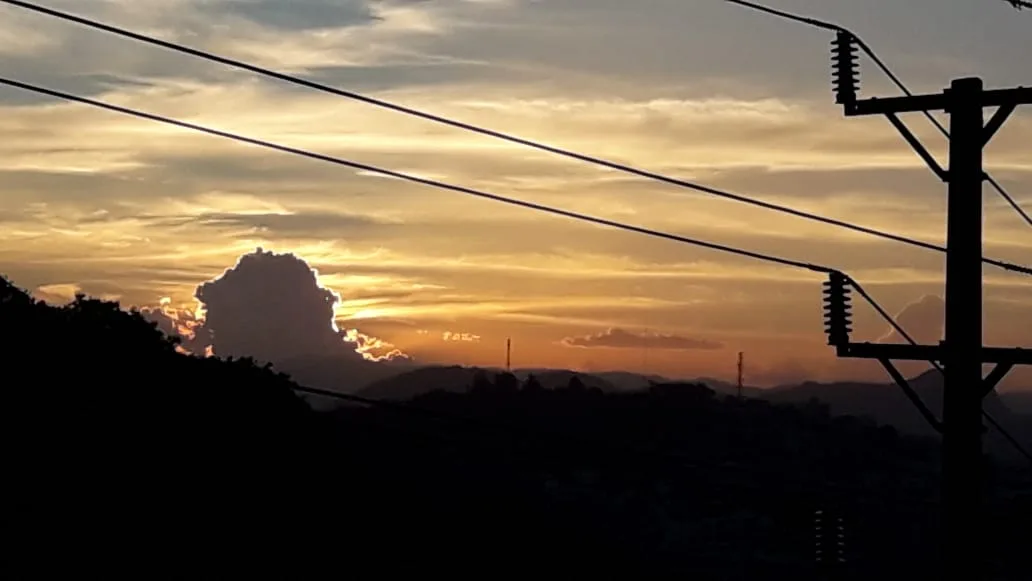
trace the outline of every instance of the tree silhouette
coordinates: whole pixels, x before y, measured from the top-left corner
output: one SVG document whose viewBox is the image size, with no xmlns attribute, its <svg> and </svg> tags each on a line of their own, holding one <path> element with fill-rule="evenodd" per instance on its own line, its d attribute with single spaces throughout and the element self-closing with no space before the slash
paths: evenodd
<svg viewBox="0 0 1032 581">
<path fill-rule="evenodd" d="M 296 507 L 270 475 L 285 474 L 308 480 L 321 472 L 314 458 L 321 448 L 311 409 L 294 394 L 290 380 L 248 360 L 226 361 L 185 356 L 175 352 L 176 343 L 136 312 L 121 310 L 116 303 L 79 296 L 60 308 L 38 302 L 6 280 L 0 286 L 0 320 L 3 324 L 3 421 L 17 443 L 5 466 L 12 497 L 30 516 L 17 524 L 21 540 L 48 554 L 57 545 L 67 558 L 129 567 L 133 559 L 191 567 L 198 562 L 199 547 L 234 535 L 239 541 L 283 538 L 274 531 L 298 526 Z M 119 546 L 120 558 L 112 562 L 109 547 Z"/>
<path fill-rule="evenodd" d="M 489 391 L 494 388 L 494 384 L 485 372 L 478 370 L 474 376 L 472 385 L 471 386 L 471 391 L 476 392 L 482 392 Z"/>
<path fill-rule="evenodd" d="M 828 506 L 849 518 L 849 564 L 843 578 L 872 578 L 891 568 L 896 576 L 936 577 L 937 487 L 937 445 L 861 418 L 835 417 L 818 399 L 799 406 L 716 396 L 713 390 L 697 384 L 655 384 L 642 391 L 604 394 L 574 375 L 564 389 L 546 390 L 531 376 L 521 386 L 512 374 L 476 375 L 472 389 L 432 392 L 405 404 L 346 404 L 318 413 L 297 396 L 291 379 L 248 358 L 225 360 L 187 356 L 143 318 L 112 303 L 81 297 L 61 308 L 39 303 L 5 279 L 0 287 L 4 375 L 0 419 L 11 435 L 4 465 L 7 501 L 15 509 L 7 522 L 21 546 L 7 549 L 27 562 L 24 578 L 64 565 L 82 571 L 154 571 L 159 576 L 184 577 L 199 570 L 269 574 L 275 562 L 285 566 L 283 576 L 298 577 L 313 553 L 332 559 L 346 546 L 346 566 L 387 576 L 414 562 L 426 572 L 476 577 L 504 562 L 507 574 L 539 574 L 543 567 L 603 578 L 815 579 L 812 514 Z M 1000 579 L 1027 577 L 1029 553 L 1021 544 L 1030 514 L 1028 475 L 994 464 L 986 503 L 993 526 L 984 531 Z"/>
<path fill-rule="evenodd" d="M 544 387 L 537 378 L 537 377 L 532 374 L 530 374 L 525 381 L 522 388 L 523 391 L 529 393 L 539 393 L 544 391 Z"/>
<path fill-rule="evenodd" d="M 566 389 L 573 392 L 582 392 L 587 390 L 586 386 L 579 376 L 573 375 L 568 382 Z"/>
<path fill-rule="evenodd" d="M 518 378 L 511 373 L 506 372 L 498 374 L 495 380 L 495 388 L 499 391 L 505 393 L 514 393 L 518 391 L 520 387 L 520 382 Z"/>
</svg>

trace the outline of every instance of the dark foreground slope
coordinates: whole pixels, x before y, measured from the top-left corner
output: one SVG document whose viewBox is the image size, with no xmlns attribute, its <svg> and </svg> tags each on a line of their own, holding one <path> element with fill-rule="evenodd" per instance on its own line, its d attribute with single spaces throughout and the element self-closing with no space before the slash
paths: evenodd
<svg viewBox="0 0 1032 581">
<path fill-rule="evenodd" d="M 81 299 L 64 308 L 45 307 L 7 285 L 0 289 L 3 365 L 2 418 L 5 429 L 5 522 L 14 534 L 4 551 L 14 578 L 50 578 L 57 572 L 106 577 L 187 578 L 262 576 L 305 579 L 320 571 L 337 577 L 384 578 L 408 572 L 466 578 L 575 575 L 599 578 L 823 579 L 814 559 L 814 511 L 843 518 L 847 539 L 844 578 L 868 579 L 878 575 L 926 575 L 935 558 L 935 446 L 854 418 L 832 418 L 822 406 L 796 407 L 722 399 L 699 385 L 666 385 L 638 394 L 604 394 L 581 385 L 555 391 L 510 379 L 484 384 L 467 394 L 432 393 L 403 406 L 346 407 L 327 413 L 311 412 L 288 379 L 249 363 L 185 358 L 154 328 L 111 304 Z M 1020 529 L 998 516 L 986 530 L 972 532 L 993 546 L 1000 571 L 1021 571 Z M 1012 500 L 997 512 L 1015 521 L 1028 518 L 1028 501 Z M 1011 474 L 996 474 L 996 497 L 1026 485 Z"/>
</svg>

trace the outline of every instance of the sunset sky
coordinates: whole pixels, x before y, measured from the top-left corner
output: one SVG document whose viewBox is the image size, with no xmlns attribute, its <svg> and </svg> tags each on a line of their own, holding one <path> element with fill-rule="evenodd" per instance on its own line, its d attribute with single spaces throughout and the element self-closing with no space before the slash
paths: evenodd
<svg viewBox="0 0 1032 581">
<path fill-rule="evenodd" d="M 217 276 L 257 247 L 296 254 L 318 270 L 321 283 L 339 294 L 338 324 L 387 341 L 419 361 L 502 365 L 506 338 L 512 336 L 514 364 L 732 377 L 738 351 L 746 351 L 749 380 L 761 384 L 851 376 L 884 379 L 880 366 L 837 363 L 822 334 L 819 275 L 566 220 L 175 129 L 0 87 L 0 271 L 41 298 L 60 301 L 79 290 L 132 305 L 193 308 L 195 287 Z M 883 118 L 843 118 L 830 93 L 829 35 L 712 0 L 44 0 L 45 4 L 394 102 L 793 207 L 937 243 L 944 242 L 945 189 Z M 0 75 L 290 145 L 598 216 L 843 269 L 927 340 L 937 340 L 943 256 L 640 179 L 296 87 L 5 6 L 0 8 Z M 953 78 L 977 74 L 992 88 L 1032 84 L 1032 15 L 994 0 L 772 0 L 772 5 L 832 20 L 856 30 L 915 91 L 940 91 Z M 1032 347 L 1032 278 L 986 268 L 986 343 Z M 1016 113 L 987 149 L 987 168 L 1032 212 L 1032 107 Z M 986 188 L 986 254 L 1021 264 L 1032 264 L 1032 229 Z M 887 333 L 869 308 L 858 307 L 857 338 L 875 340 Z M 945 164 L 943 139 L 920 117 L 906 118 Z M 865 60 L 864 96 L 896 94 Z M 1028 375 L 1009 384 L 1032 386 Z"/>
</svg>

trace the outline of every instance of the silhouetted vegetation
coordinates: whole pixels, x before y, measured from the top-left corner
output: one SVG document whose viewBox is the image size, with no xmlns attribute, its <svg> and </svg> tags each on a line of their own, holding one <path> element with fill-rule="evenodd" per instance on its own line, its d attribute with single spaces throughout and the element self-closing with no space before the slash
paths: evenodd
<svg viewBox="0 0 1032 581">
<path fill-rule="evenodd" d="M 825 578 L 815 561 L 814 511 L 844 519 L 846 560 L 837 578 L 869 579 L 877 575 L 929 577 L 936 565 L 937 442 L 905 435 L 860 417 L 836 417 L 817 399 L 799 406 L 721 396 L 698 384 L 659 384 L 635 393 L 604 393 L 573 377 L 565 388 L 546 389 L 532 376 L 522 383 L 512 374 L 478 374 L 466 389 L 426 393 L 401 406 L 343 405 L 329 412 L 312 412 L 289 378 L 248 360 L 226 361 L 185 356 L 155 326 L 111 303 L 79 297 L 66 307 L 45 306 L 4 281 L 0 293 L 0 320 L 4 333 L 4 418 L 12 460 L 7 466 L 8 494 L 24 576 L 44 576 L 51 568 L 110 573 L 123 569 L 145 577 L 271 574 L 282 565 L 297 579 L 309 568 L 379 579 L 406 571 L 457 576 L 507 577 L 525 574 L 609 578 L 780 579 Z M 1027 473 L 994 468 L 991 530 L 971 532 L 991 546 L 1000 579 L 1025 579 L 1029 560 L 1022 544 L 1030 513 Z"/>
</svg>

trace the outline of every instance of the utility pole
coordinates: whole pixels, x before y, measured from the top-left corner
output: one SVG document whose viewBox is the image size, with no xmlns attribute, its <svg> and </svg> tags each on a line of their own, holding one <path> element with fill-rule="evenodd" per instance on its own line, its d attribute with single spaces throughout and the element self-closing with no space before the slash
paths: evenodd
<svg viewBox="0 0 1032 581">
<path fill-rule="evenodd" d="M 511 342 L 512 344 L 511 338 L 507 338 L 506 349 L 506 371 L 511 373 Z"/>
<path fill-rule="evenodd" d="M 980 522 L 981 513 L 983 462 L 982 384 L 983 304 L 982 255 L 983 247 L 983 146 L 988 140 L 984 132 L 982 79 L 969 78 L 952 81 L 946 108 L 950 121 L 951 140 L 949 149 L 944 361 L 946 365 L 943 399 L 942 489 L 945 512 L 946 535 L 944 549 L 952 571 L 971 571 L 970 580 L 981 574 L 982 548 L 980 544 L 984 523 Z"/>
<path fill-rule="evenodd" d="M 1032 104 L 1032 88 L 985 90 L 981 78 L 957 78 L 943 93 L 902 97 L 858 100 L 857 39 L 847 31 L 839 30 L 833 43 L 833 81 L 837 103 L 842 105 L 846 116 L 884 115 L 948 188 L 945 324 L 945 340 L 937 346 L 856 344 L 849 341 L 849 291 L 846 276 L 835 272 L 826 285 L 825 295 L 829 342 L 841 357 L 878 359 L 916 405 L 924 405 L 892 363 L 892 359 L 941 362 L 945 368 L 944 400 L 941 423 L 929 418 L 943 434 L 942 457 L 942 499 L 944 506 L 944 573 L 967 579 L 980 579 L 984 576 L 981 511 L 983 471 L 982 440 L 982 401 L 1015 364 L 1032 364 L 1032 351 L 984 347 L 982 333 L 983 282 L 982 277 L 983 218 L 982 206 L 983 149 L 1018 105 Z M 904 112 L 946 111 L 950 118 L 949 169 L 943 169 L 897 116 Z M 983 380 L 982 364 L 997 363 L 996 369 Z M 998 107 L 988 124 L 984 122 L 984 108 Z"/>
<path fill-rule="evenodd" d="M 1032 365 L 1032 349 L 985 347 L 982 342 L 982 182 L 988 178 L 982 168 L 984 148 L 1018 105 L 1032 104 L 1032 88 L 1023 87 L 986 91 L 980 78 L 955 79 L 949 88 L 938 94 L 910 95 L 904 97 L 859 99 L 858 47 L 868 53 L 888 76 L 893 76 L 871 51 L 849 31 L 835 24 L 762 6 L 749 0 L 727 0 L 732 3 L 836 33 L 832 46 L 833 82 L 836 98 L 847 116 L 884 115 L 935 174 L 948 186 L 945 339 L 937 345 L 881 345 L 851 342 L 850 292 L 854 283 L 842 273 L 832 272 L 825 284 L 825 319 L 829 344 L 835 347 L 839 357 L 877 359 L 929 423 L 942 434 L 943 575 L 973 579 L 984 578 L 982 548 L 979 544 L 985 523 L 980 522 L 983 474 L 982 441 L 982 401 L 1015 365 Z M 949 168 L 944 170 L 899 118 L 900 113 L 942 111 L 950 115 Z M 928 408 L 891 361 L 896 360 L 929 361 L 945 373 L 944 400 L 941 422 Z M 983 379 L 981 366 L 989 362 L 997 366 Z M 984 120 L 984 108 L 998 108 L 987 124 Z M 1009 0 L 1013 4 L 1028 4 L 1022 0 Z"/>
</svg>

